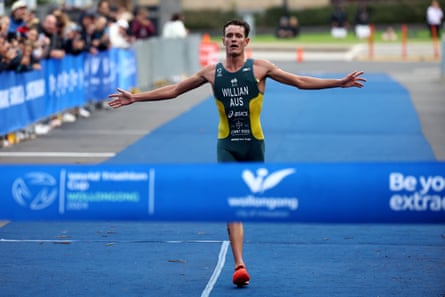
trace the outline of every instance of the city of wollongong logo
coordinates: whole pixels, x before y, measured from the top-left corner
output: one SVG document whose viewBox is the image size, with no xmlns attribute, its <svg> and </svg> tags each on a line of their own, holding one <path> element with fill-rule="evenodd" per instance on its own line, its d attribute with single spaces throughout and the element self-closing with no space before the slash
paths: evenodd
<svg viewBox="0 0 445 297">
<path fill-rule="evenodd" d="M 271 189 L 278 185 L 285 177 L 294 173 L 296 171 L 293 169 L 285 169 L 274 172 L 268 176 L 268 170 L 264 168 L 257 169 L 257 176 L 255 177 L 253 173 L 249 170 L 243 170 L 242 177 L 250 189 L 254 193 L 264 193 L 264 191 Z"/>
<path fill-rule="evenodd" d="M 52 176 L 43 172 L 31 172 L 22 177 L 15 179 L 12 185 L 12 195 L 15 201 L 22 206 L 34 210 L 41 210 L 46 208 L 53 203 L 57 196 L 57 180 Z"/>
<path fill-rule="evenodd" d="M 289 168 L 276 171 L 269 174 L 269 171 L 265 168 L 260 168 L 254 172 L 247 170 L 243 170 L 241 177 L 250 190 L 251 194 L 235 197 L 229 197 L 228 200 L 229 206 L 240 208 L 251 208 L 272 210 L 276 210 L 278 209 L 295 211 L 298 207 L 298 199 L 299 198 L 287 195 L 280 195 L 280 197 L 273 197 L 265 196 L 263 193 L 277 187 L 286 177 L 295 173 L 295 169 Z M 287 212 L 281 214 L 284 216 L 288 216 Z M 255 213 L 254 215 L 259 215 L 259 213 Z M 263 212 L 261 215 L 265 215 Z"/>
</svg>

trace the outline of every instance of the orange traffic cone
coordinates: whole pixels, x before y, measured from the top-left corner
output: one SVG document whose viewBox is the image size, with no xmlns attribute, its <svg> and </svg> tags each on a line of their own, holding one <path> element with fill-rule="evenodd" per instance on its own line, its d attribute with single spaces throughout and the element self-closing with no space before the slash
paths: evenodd
<svg viewBox="0 0 445 297">
<path fill-rule="evenodd" d="M 211 40 L 210 35 L 208 33 L 204 33 L 202 37 L 201 42 L 205 43 L 209 43 Z"/>
<path fill-rule="evenodd" d="M 301 61 L 302 63 L 304 58 L 303 55 L 304 57 L 303 49 L 300 47 L 298 47 L 296 51 L 296 56 L 297 62 L 301 63 Z"/>
</svg>

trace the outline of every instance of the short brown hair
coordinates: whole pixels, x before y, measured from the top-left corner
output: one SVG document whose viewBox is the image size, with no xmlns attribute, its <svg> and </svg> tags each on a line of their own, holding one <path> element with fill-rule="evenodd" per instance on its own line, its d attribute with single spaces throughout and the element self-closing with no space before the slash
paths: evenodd
<svg viewBox="0 0 445 297">
<path fill-rule="evenodd" d="M 240 26 L 244 28 L 245 33 L 245 37 L 248 37 L 250 32 L 250 25 L 245 21 L 237 19 L 233 19 L 225 23 L 224 27 L 223 28 L 223 36 L 225 35 L 225 31 L 227 27 L 231 25 Z"/>
</svg>

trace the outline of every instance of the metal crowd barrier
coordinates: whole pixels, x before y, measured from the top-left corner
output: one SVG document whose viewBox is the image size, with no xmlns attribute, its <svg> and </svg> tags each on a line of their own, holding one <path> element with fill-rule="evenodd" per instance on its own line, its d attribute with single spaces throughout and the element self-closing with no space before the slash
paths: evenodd
<svg viewBox="0 0 445 297">
<path fill-rule="evenodd" d="M 186 38 L 165 39 L 156 37 L 148 39 L 147 41 L 137 41 L 135 44 L 136 54 L 136 58 L 138 65 L 138 87 L 142 89 L 148 89 L 158 85 L 179 80 L 185 76 L 193 74 L 199 70 L 199 46 L 201 38 L 200 35 L 191 35 Z"/>
</svg>

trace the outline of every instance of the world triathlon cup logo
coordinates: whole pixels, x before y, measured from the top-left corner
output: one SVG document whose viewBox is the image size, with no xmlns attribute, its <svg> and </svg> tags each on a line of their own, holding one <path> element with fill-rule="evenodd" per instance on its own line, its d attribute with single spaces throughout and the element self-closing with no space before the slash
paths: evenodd
<svg viewBox="0 0 445 297">
<path fill-rule="evenodd" d="M 53 203 L 57 196 L 57 180 L 52 176 L 43 172 L 33 172 L 28 174 L 21 178 L 17 178 L 12 185 L 12 196 L 19 205 L 34 210 L 41 210 L 46 208 Z"/>
</svg>

